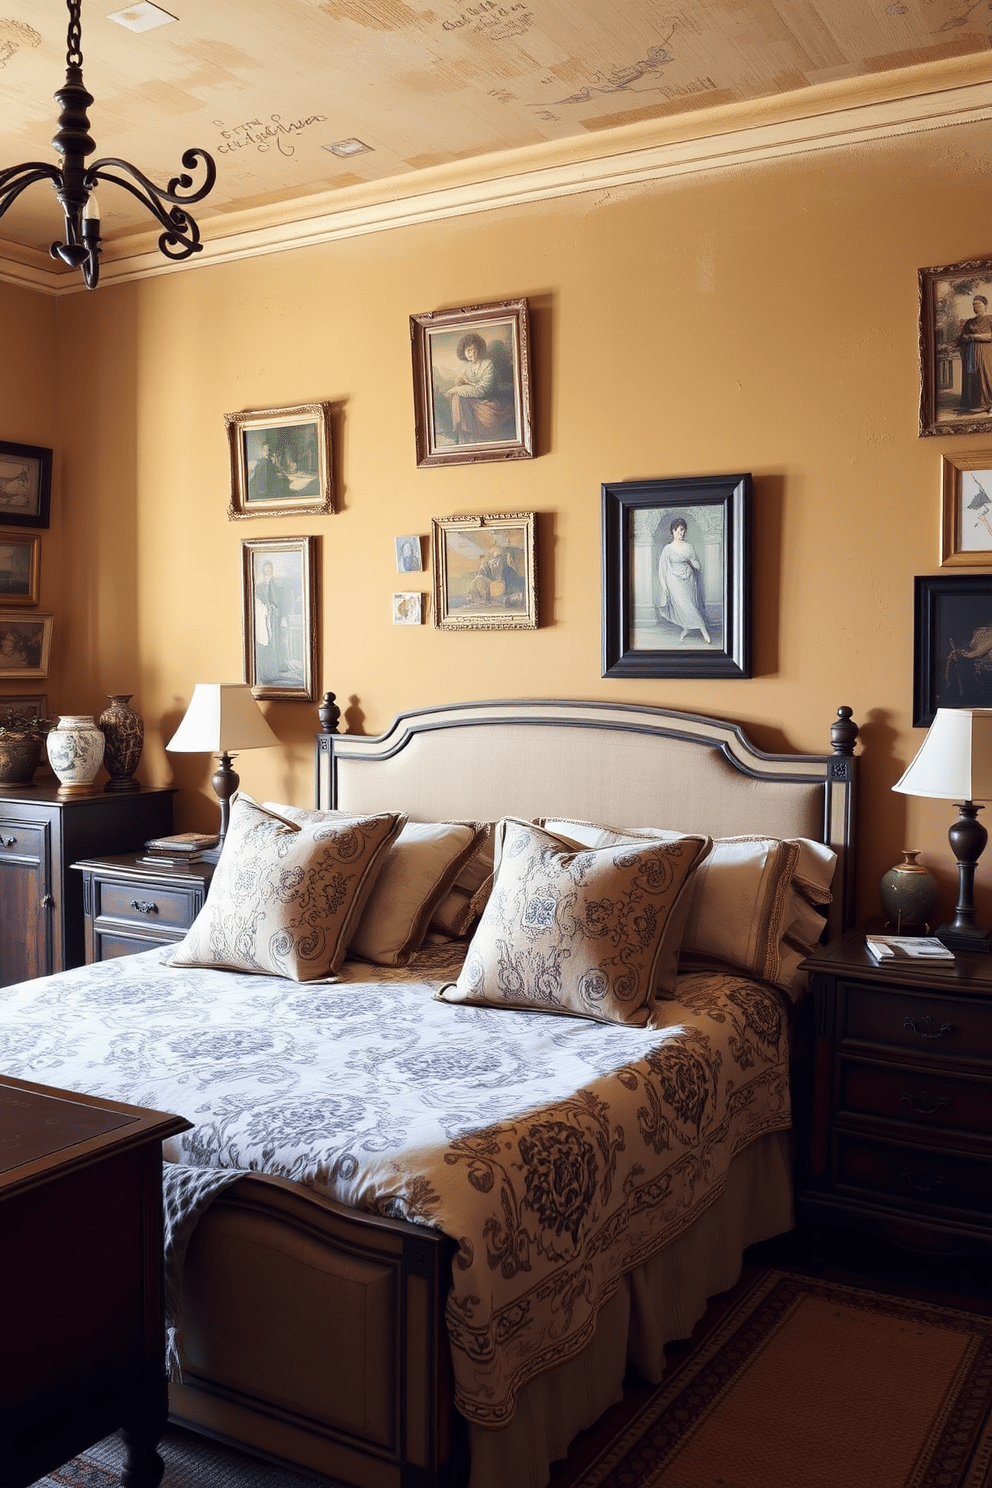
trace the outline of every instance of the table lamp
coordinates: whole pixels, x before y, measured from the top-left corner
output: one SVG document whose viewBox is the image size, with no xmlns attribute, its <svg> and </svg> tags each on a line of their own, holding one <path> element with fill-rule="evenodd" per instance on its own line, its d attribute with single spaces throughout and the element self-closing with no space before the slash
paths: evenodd
<svg viewBox="0 0 992 1488">
<path fill-rule="evenodd" d="M 974 881 L 976 866 L 989 838 L 986 828 L 977 818 L 980 802 L 992 799 L 992 709 L 939 709 L 936 714 L 921 748 L 893 790 L 915 796 L 956 801 L 960 817 L 949 829 L 948 838 L 958 864 L 958 899 L 953 920 L 937 928 L 936 935 L 949 949 L 985 953 L 990 951 L 990 930 L 978 924 L 974 902 Z"/>
<path fill-rule="evenodd" d="M 195 685 L 194 692 L 183 719 L 166 749 L 175 752 L 202 752 L 220 755 L 219 767 L 212 777 L 211 783 L 220 803 L 219 845 L 204 856 L 215 861 L 224 844 L 230 818 L 230 802 L 240 783 L 239 777 L 232 767 L 232 756 L 242 750 L 274 746 L 279 742 L 260 710 L 249 684 L 200 683 Z"/>
</svg>

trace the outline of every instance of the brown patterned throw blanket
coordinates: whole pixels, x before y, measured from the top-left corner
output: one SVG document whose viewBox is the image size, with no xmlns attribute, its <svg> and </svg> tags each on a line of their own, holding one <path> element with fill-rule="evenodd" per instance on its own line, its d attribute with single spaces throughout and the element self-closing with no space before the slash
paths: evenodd
<svg viewBox="0 0 992 1488">
<path fill-rule="evenodd" d="M 662 1249 L 721 1193 L 732 1158 L 759 1136 L 790 1125 L 786 1012 L 778 993 L 737 976 L 696 974 L 679 978 L 678 1001 L 664 1003 L 665 1028 L 638 1029 L 534 1012 L 442 1005 L 431 994 L 459 970 L 450 949 L 434 949 L 400 972 L 348 962 L 337 985 L 305 985 L 265 976 L 162 967 L 154 950 L 0 991 L 0 1066 L 11 1075 L 184 1114 L 195 1127 L 166 1145 L 166 1157 L 195 1169 L 264 1172 L 294 1179 L 353 1207 L 440 1228 L 458 1242 L 447 1312 L 459 1408 L 471 1421 L 496 1427 L 511 1418 L 517 1393 L 530 1378 L 583 1348 L 620 1276 Z"/>
</svg>

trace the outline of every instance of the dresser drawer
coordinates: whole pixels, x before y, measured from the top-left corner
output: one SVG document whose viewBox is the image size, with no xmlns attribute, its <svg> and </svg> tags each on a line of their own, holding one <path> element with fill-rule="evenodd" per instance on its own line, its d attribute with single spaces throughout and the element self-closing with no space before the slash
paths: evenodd
<svg viewBox="0 0 992 1488">
<path fill-rule="evenodd" d="M 137 884 L 93 876 L 93 915 L 96 920 L 112 920 L 116 923 L 132 924 L 153 935 L 159 928 L 187 930 L 196 914 L 197 893 L 195 889 L 161 884 Z"/>
<path fill-rule="evenodd" d="M 992 1213 L 992 1159 L 924 1146 L 890 1142 L 839 1129 L 834 1133 L 833 1178 L 835 1189 L 876 1203 L 898 1206 L 908 1212 L 971 1216 L 987 1220 Z"/>
<path fill-rule="evenodd" d="M 837 1012 L 837 1047 L 866 1046 L 909 1052 L 937 1065 L 949 1060 L 966 1059 L 970 1062 L 992 1062 L 992 1003 L 985 999 L 939 995 L 924 988 L 917 992 L 913 989 L 842 981 L 838 985 Z"/>
<path fill-rule="evenodd" d="M 896 1064 L 839 1059 L 836 1086 L 836 1108 L 839 1115 L 851 1114 L 894 1120 L 945 1131 L 972 1134 L 992 1140 L 992 1081 L 985 1077 Z"/>
<path fill-rule="evenodd" d="M 0 816 L 0 863 L 6 860 L 21 863 L 42 864 L 51 833 L 46 823 L 29 823 L 11 816 Z"/>
</svg>

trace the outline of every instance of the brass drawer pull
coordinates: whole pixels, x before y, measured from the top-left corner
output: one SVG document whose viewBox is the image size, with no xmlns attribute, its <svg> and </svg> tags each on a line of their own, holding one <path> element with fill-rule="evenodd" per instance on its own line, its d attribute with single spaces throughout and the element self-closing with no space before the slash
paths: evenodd
<svg viewBox="0 0 992 1488">
<path fill-rule="evenodd" d="M 131 907 L 140 913 L 145 914 L 156 914 L 159 912 L 157 904 L 153 902 L 133 900 L 131 903 Z"/>
<path fill-rule="evenodd" d="M 954 1033 L 956 1030 L 953 1024 L 945 1023 L 936 1028 L 932 1016 L 928 1015 L 924 1017 L 905 1017 L 903 1027 L 911 1030 L 919 1036 L 926 1038 L 938 1038 Z"/>
<path fill-rule="evenodd" d="M 4 837 L 0 838 L 0 845 L 6 848 L 16 845 L 17 839 L 14 835 L 10 837 Z"/>
<path fill-rule="evenodd" d="M 939 1110 L 948 1108 L 950 1103 L 949 1099 L 932 1097 L 925 1092 L 914 1094 L 905 1092 L 900 1097 L 901 1101 L 909 1104 L 914 1111 L 920 1114 L 932 1114 Z"/>
<path fill-rule="evenodd" d="M 899 1175 L 900 1179 L 904 1181 L 912 1188 L 921 1192 L 928 1193 L 944 1185 L 945 1179 L 943 1175 L 920 1169 L 915 1171 L 903 1170 Z"/>
</svg>

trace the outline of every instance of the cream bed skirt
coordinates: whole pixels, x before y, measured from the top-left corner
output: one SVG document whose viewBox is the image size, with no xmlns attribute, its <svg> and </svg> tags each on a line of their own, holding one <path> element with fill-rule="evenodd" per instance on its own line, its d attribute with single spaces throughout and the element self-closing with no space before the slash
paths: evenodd
<svg viewBox="0 0 992 1488">
<path fill-rule="evenodd" d="M 724 1192 L 677 1241 L 626 1277 L 613 1298 L 599 1312 L 595 1336 L 582 1353 L 531 1381 L 521 1394 L 512 1422 L 500 1431 L 470 1425 L 471 1466 L 469 1488 L 545 1488 L 551 1463 L 566 1455 L 570 1441 L 622 1397 L 622 1380 L 630 1362 L 650 1381 L 660 1381 L 665 1369 L 664 1344 L 689 1337 L 709 1298 L 732 1287 L 740 1276 L 744 1248 L 792 1229 L 791 1133 L 770 1134 L 754 1142 L 732 1163 Z"/>
</svg>

